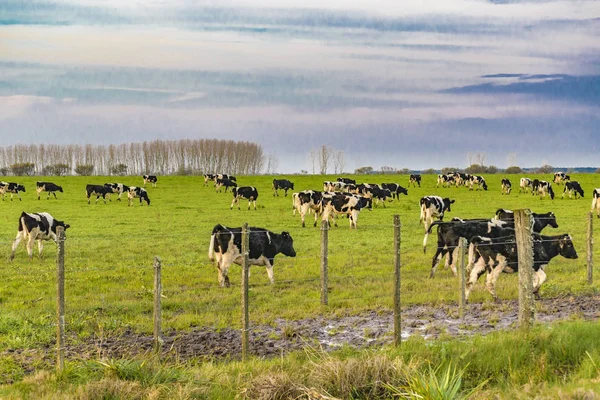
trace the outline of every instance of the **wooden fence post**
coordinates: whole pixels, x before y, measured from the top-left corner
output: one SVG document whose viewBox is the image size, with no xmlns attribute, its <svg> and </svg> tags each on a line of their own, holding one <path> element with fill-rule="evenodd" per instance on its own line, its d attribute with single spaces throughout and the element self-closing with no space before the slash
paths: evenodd
<svg viewBox="0 0 600 400">
<path fill-rule="evenodd" d="M 514 210 L 515 226 L 515 230 L 518 258 L 519 290 L 519 306 L 518 323 L 520 328 L 527 331 L 532 327 L 534 318 L 535 308 L 535 304 L 533 292 L 534 254 L 532 234 L 532 215 L 530 210 Z"/>
<path fill-rule="evenodd" d="M 242 274 L 242 280 L 241 284 L 242 290 L 242 346 L 242 360 L 245 361 L 248 359 L 249 351 L 249 311 L 248 307 L 249 297 L 248 293 L 249 289 L 248 277 L 249 273 L 249 245 L 250 233 L 248 227 L 248 223 L 244 223 L 242 230 L 242 253 L 243 257 Z"/>
<path fill-rule="evenodd" d="M 159 352 L 162 346 L 163 341 L 162 336 L 162 317 L 161 298 L 162 294 L 161 271 L 161 259 L 157 256 L 155 256 L 154 261 L 154 289 L 153 293 L 154 297 L 154 308 L 153 312 L 154 326 L 154 348 L 155 352 Z"/>
<path fill-rule="evenodd" d="M 61 373 L 64 369 L 65 347 L 65 301 L 64 282 L 65 278 L 64 271 L 64 252 L 65 232 L 64 227 L 58 226 L 56 230 L 57 238 L 57 366 L 56 364 L 57 373 Z"/>
<path fill-rule="evenodd" d="M 321 305 L 328 305 L 328 237 L 329 225 L 328 220 L 323 220 L 321 224 L 321 272 L 320 270 L 321 278 Z"/>
<path fill-rule="evenodd" d="M 466 238 L 460 238 L 458 250 L 459 250 L 458 260 L 459 268 L 460 286 L 459 309 L 459 316 L 462 320 L 464 318 L 466 301 L 466 277 L 465 264 L 466 252 L 468 244 Z"/>
<path fill-rule="evenodd" d="M 401 269 L 401 223 L 399 215 L 394 215 L 394 290 L 394 296 L 393 300 L 394 304 L 394 342 L 396 346 L 400 346 L 402 341 L 401 334 Z"/>
<path fill-rule="evenodd" d="M 587 242 L 587 283 L 591 285 L 593 282 L 593 213 L 589 211 L 588 216 Z"/>
</svg>

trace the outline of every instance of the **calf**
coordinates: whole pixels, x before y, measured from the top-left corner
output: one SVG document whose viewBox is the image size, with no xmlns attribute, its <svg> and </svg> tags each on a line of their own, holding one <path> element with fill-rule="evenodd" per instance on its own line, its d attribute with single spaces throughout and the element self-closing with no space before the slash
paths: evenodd
<svg viewBox="0 0 600 400">
<path fill-rule="evenodd" d="M 553 179 L 553 183 L 558 184 L 556 185 L 570 181 L 570 176 L 563 172 L 556 172 L 554 175 Z"/>
<path fill-rule="evenodd" d="M 580 182 L 574 181 L 566 181 L 562 196 L 563 200 L 565 195 L 568 191 L 569 197 L 571 199 L 574 192 L 575 196 L 576 200 L 579 193 L 579 196 L 583 198 L 584 196 L 584 192 L 579 183 Z"/>
<path fill-rule="evenodd" d="M 150 200 L 148 196 L 147 191 L 143 188 L 132 186 L 130 188 L 129 186 L 129 191 L 127 192 L 128 196 L 128 206 L 131 206 L 135 198 L 139 198 L 140 204 L 142 207 L 143 205 L 143 201 L 147 201 L 146 202 L 149 207 L 150 203 Z"/>
<path fill-rule="evenodd" d="M 217 192 L 220 192 L 220 190 L 223 186 L 225 189 L 225 193 L 231 187 L 233 191 L 233 188 L 237 187 L 237 183 L 236 182 L 226 178 L 217 178 L 215 186 Z"/>
<path fill-rule="evenodd" d="M 152 184 L 152 187 L 156 187 L 157 181 L 157 176 L 151 175 L 143 175 L 143 179 L 144 181 L 143 185 L 145 188 L 146 183 L 149 182 Z"/>
<path fill-rule="evenodd" d="M 475 186 L 475 190 L 480 190 L 482 189 L 486 191 L 488 190 L 488 187 L 485 180 L 482 176 L 474 175 L 470 177 L 469 186 L 469 190 L 473 190 Z"/>
<path fill-rule="evenodd" d="M 393 198 L 399 199 L 399 195 L 401 194 L 408 195 L 408 193 L 407 189 L 403 187 L 396 183 L 384 183 L 380 186 L 384 189 L 388 189 L 391 193 Z"/>
<path fill-rule="evenodd" d="M 22 199 L 20 195 L 20 192 L 24 192 L 26 191 L 24 186 L 17 183 L 11 182 L 0 182 L 0 194 L 2 198 L 3 202 L 4 200 L 4 196 L 6 193 L 10 193 L 11 197 L 11 202 L 13 199 L 13 194 L 16 194 L 19 198 L 20 202 Z"/>
<path fill-rule="evenodd" d="M 411 174 L 409 177 L 409 182 L 408 186 L 413 185 L 414 188 L 416 183 L 417 184 L 420 188 L 421 179 L 421 175 L 419 174 Z"/>
<path fill-rule="evenodd" d="M 377 206 L 381 201 L 385 209 L 386 206 L 385 203 L 386 200 L 390 201 L 393 201 L 393 197 L 392 192 L 388 189 L 377 186 L 372 188 L 370 192 L 371 196 L 370 197 L 375 200 Z"/>
<path fill-rule="evenodd" d="M 367 208 L 372 210 L 372 199 L 363 196 L 340 194 L 336 194 L 332 196 L 323 196 L 321 203 L 322 220 L 325 221 L 334 216 L 332 214 L 346 214 L 349 219 L 350 228 L 357 229 L 357 223 L 358 215 L 363 208 Z M 334 225 L 337 226 L 337 220 Z"/>
<path fill-rule="evenodd" d="M 106 205 L 106 195 L 112 193 L 112 189 L 104 185 L 99 185 L 88 184 L 86 187 L 86 196 L 88 204 L 90 204 L 90 196 L 96 196 L 96 204 L 101 196 Z"/>
<path fill-rule="evenodd" d="M 536 233 L 540 233 L 546 226 L 550 226 L 554 228 L 559 228 L 556 218 L 555 214 L 552 212 L 548 212 L 546 213 L 532 213 L 532 219 L 533 223 L 532 227 L 532 232 Z M 507 227 L 514 228 L 514 212 L 511 210 L 502 209 L 498 209 L 495 215 L 495 219 L 507 222 Z"/>
<path fill-rule="evenodd" d="M 519 188 L 519 193 L 524 192 L 524 193 L 528 193 L 531 189 L 532 191 L 532 180 L 528 178 L 524 177 L 520 179 Z"/>
<path fill-rule="evenodd" d="M 538 193 L 540 195 L 540 199 L 545 198 L 547 194 L 549 194 L 551 199 L 553 200 L 555 196 L 551 183 L 547 182 L 548 181 L 539 180 L 535 179 L 532 184 L 533 190 L 533 191 Z M 532 192 L 532 194 L 536 194 L 534 193 Z"/>
<path fill-rule="evenodd" d="M 16 250 L 19 244 L 22 240 L 26 240 L 26 247 L 30 260 L 33 256 L 33 245 L 36 240 L 38 241 L 38 247 L 39 257 L 41 257 L 43 248 L 42 240 L 50 240 L 57 241 L 56 230 L 58 226 L 62 226 L 65 230 L 71 226 L 63 222 L 65 221 L 59 221 L 53 218 L 50 214 L 45 212 L 39 213 L 29 213 L 23 212 L 19 218 L 18 232 L 15 240 L 12 245 L 10 260 L 14 259 Z"/>
<path fill-rule="evenodd" d="M 274 281 L 273 269 L 275 256 L 280 253 L 292 257 L 296 257 L 296 252 L 293 246 L 293 240 L 289 233 L 284 231 L 280 234 L 274 233 L 263 228 L 251 227 L 249 229 L 249 250 L 248 248 L 249 265 L 261 265 L 266 267 L 267 273 L 272 285 Z M 230 287 L 228 275 L 228 270 L 233 263 L 243 266 L 244 256 L 242 253 L 242 228 L 228 228 L 222 225 L 218 224 L 213 229 L 210 241 L 208 256 L 210 260 L 215 262 L 218 269 L 218 280 L 221 287 L 225 286 Z"/>
<path fill-rule="evenodd" d="M 591 210 L 592 212 L 596 211 L 598 219 L 599 217 L 600 219 L 600 188 L 595 188 L 593 192 L 593 198 Z"/>
<path fill-rule="evenodd" d="M 504 194 L 509 195 L 511 191 L 512 186 L 510 180 L 506 178 L 503 178 L 501 182 L 501 194 L 504 195 Z"/>
<path fill-rule="evenodd" d="M 294 190 L 294 183 L 288 180 L 284 179 L 274 179 L 273 181 L 273 185 L 272 187 L 274 192 L 273 196 L 277 195 L 279 197 L 278 190 L 283 189 L 286 197 L 287 195 L 288 190 Z"/>
<path fill-rule="evenodd" d="M 118 199 L 116 200 L 121 201 L 121 197 L 123 193 L 125 193 L 129 191 L 129 186 L 127 186 L 121 183 L 105 183 L 104 186 L 108 188 L 109 188 L 110 192 L 118 194 Z"/>
<path fill-rule="evenodd" d="M 254 205 L 254 210 L 256 210 L 256 201 L 258 196 L 258 192 L 255 187 L 247 186 L 240 187 L 235 187 L 232 189 L 233 195 L 233 200 L 230 209 L 232 209 L 235 203 L 240 210 L 239 202 L 239 198 L 243 198 L 248 200 L 248 211 L 252 202 Z"/>
<path fill-rule="evenodd" d="M 474 285 L 483 273 L 487 272 L 486 288 L 492 296 L 494 300 L 498 301 L 495 289 L 496 282 L 501 272 L 510 273 L 517 272 L 519 267 L 516 241 L 514 236 L 493 238 L 477 236 L 473 238 L 469 249 L 468 281 L 466 287 L 466 296 L 467 300 Z M 559 255 L 569 259 L 577 259 L 578 255 L 573 245 L 571 236 L 567 234 L 552 236 L 545 236 L 533 233 L 533 249 L 534 263 L 533 268 L 535 272 L 534 281 L 534 294 L 539 298 L 539 289 L 546 279 L 545 266 L 555 257 Z"/>
<path fill-rule="evenodd" d="M 38 200 L 40 200 L 40 194 L 43 190 L 44 191 L 48 192 L 48 196 L 47 199 L 51 198 L 50 197 L 50 193 L 54 195 L 55 199 L 57 199 L 56 192 L 58 191 L 62 193 L 63 191 L 62 187 L 50 182 L 36 182 L 36 189 Z"/>
</svg>

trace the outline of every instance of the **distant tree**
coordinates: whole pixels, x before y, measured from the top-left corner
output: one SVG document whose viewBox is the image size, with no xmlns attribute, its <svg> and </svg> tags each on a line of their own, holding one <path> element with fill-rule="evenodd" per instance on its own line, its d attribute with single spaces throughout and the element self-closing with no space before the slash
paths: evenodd
<svg viewBox="0 0 600 400">
<path fill-rule="evenodd" d="M 370 174 L 373 172 L 373 168 L 370 166 L 364 166 L 366 167 L 361 167 L 357 169 L 355 169 L 354 173 L 357 174 Z"/>
<path fill-rule="evenodd" d="M 10 169 L 7 167 L 3 167 L 1 168 L 0 169 L 0 174 L 3 174 L 1 175 L 6 176 L 8 173 Z"/>
<path fill-rule="evenodd" d="M 110 169 L 110 173 L 113 175 L 124 175 L 127 173 L 127 169 L 128 169 L 127 165 L 122 163 L 118 163 L 120 164 L 113 165 Z"/>
<path fill-rule="evenodd" d="M 552 165 L 544 164 L 537 170 L 537 173 L 547 174 L 549 173 L 553 173 L 554 171 L 554 167 L 550 166 Z"/>
<path fill-rule="evenodd" d="M 411 170 L 407 168 L 403 168 L 402 170 L 398 170 L 397 172 L 404 175 L 411 174 Z"/>
<path fill-rule="evenodd" d="M 464 172 L 471 174 L 481 174 L 486 172 L 486 168 L 483 166 L 479 164 L 472 164 L 464 170 L 466 171 Z"/>
<path fill-rule="evenodd" d="M 318 159 L 320 174 L 323 175 L 327 173 L 327 171 L 330 159 L 332 155 L 332 150 L 329 146 L 322 145 L 318 151 Z"/>
<path fill-rule="evenodd" d="M 596 169 L 594 173 L 599 174 L 600 174 L 600 168 Z"/>
<path fill-rule="evenodd" d="M 301 170 L 301 172 L 300 170 L 301 174 L 305 175 L 309 173 L 308 172 L 307 170 Z"/>
<path fill-rule="evenodd" d="M 389 174 L 396 173 L 396 168 L 389 166 L 382 166 L 381 168 L 381 172 L 384 174 Z"/>
<path fill-rule="evenodd" d="M 26 176 L 24 175 L 31 176 L 33 173 L 35 168 L 35 164 L 28 162 L 24 163 L 17 163 L 10 165 L 10 169 L 13 175 L 18 176 Z"/>
<path fill-rule="evenodd" d="M 451 172 L 460 171 L 460 169 L 456 167 L 445 167 L 441 169 L 441 173 L 444 174 L 450 173 Z"/>
<path fill-rule="evenodd" d="M 432 168 L 428 168 L 430 169 L 427 169 L 421 172 L 424 174 L 428 174 L 429 175 L 433 174 L 437 174 L 438 171 Z"/>
<path fill-rule="evenodd" d="M 485 167 L 485 173 L 490 174 L 496 174 L 498 172 L 498 168 L 496 166 L 492 165 Z"/>
<path fill-rule="evenodd" d="M 94 165 L 92 164 L 77 164 L 75 168 L 75 173 L 81 176 L 89 176 L 93 174 L 94 169 Z"/>
<path fill-rule="evenodd" d="M 510 174 L 519 174 L 523 173 L 523 170 L 518 166 L 509 166 L 505 171 L 505 173 Z"/>
<path fill-rule="evenodd" d="M 42 173 L 45 175 L 51 176 L 49 175 L 59 176 L 67 174 L 70 170 L 71 169 L 70 165 L 63 163 L 58 163 L 56 164 L 48 165 L 43 168 Z"/>
<path fill-rule="evenodd" d="M 344 169 L 345 165 L 345 155 L 343 150 L 340 150 L 335 152 L 333 160 L 334 164 L 334 171 L 337 175 L 337 173 L 342 173 Z"/>
</svg>

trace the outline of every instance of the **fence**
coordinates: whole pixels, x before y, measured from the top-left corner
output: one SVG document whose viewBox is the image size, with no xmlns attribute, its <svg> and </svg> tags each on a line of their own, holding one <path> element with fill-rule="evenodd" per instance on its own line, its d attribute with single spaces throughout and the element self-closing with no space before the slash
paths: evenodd
<svg viewBox="0 0 600 400">
<path fill-rule="evenodd" d="M 516 242 L 519 260 L 519 326 L 523 329 L 530 329 L 535 317 L 535 310 L 533 290 L 533 245 L 531 231 L 531 213 L 527 210 L 517 210 L 515 214 Z M 403 253 L 400 216 L 394 215 L 392 227 L 392 235 L 393 258 L 384 260 L 390 267 L 386 275 L 393 275 L 392 291 L 388 295 L 392 299 L 393 319 L 393 340 L 396 345 L 400 345 L 402 338 L 402 311 L 401 306 L 403 281 L 407 272 L 403 272 L 401 257 Z M 65 243 L 66 239 L 64 231 L 60 226 L 57 231 L 57 302 L 56 343 L 57 355 L 56 368 L 60 371 L 64 368 L 66 343 L 65 336 L 66 326 L 65 317 L 70 311 L 68 305 L 65 309 L 65 261 Z M 250 315 L 252 297 L 249 294 L 249 243 L 251 232 L 245 223 L 242 230 L 242 246 L 241 253 L 243 257 L 241 283 L 241 300 L 238 306 L 241 310 L 241 354 L 243 359 L 247 359 L 251 351 L 249 336 L 252 331 Z M 152 290 L 144 288 L 139 297 L 148 298 L 152 295 L 153 334 L 153 348 L 159 353 L 164 342 L 162 336 L 163 311 L 165 294 L 162 277 L 164 266 L 160 258 L 156 256 L 152 267 L 138 266 L 144 274 L 152 273 L 154 284 Z M 330 259 L 329 226 L 325 220 L 320 227 L 319 277 L 306 278 L 306 282 L 319 282 L 320 306 L 326 309 L 331 308 L 329 293 L 336 288 L 330 286 L 329 263 Z M 466 296 L 467 277 L 466 264 L 467 241 L 463 239 L 458 244 L 458 275 L 457 284 L 447 289 L 454 297 L 458 306 L 458 314 L 461 319 L 467 315 Z M 589 285 L 593 283 L 593 216 L 590 212 L 586 217 L 587 226 L 586 257 L 587 272 L 586 280 Z M 215 305 L 211 310 L 216 313 L 223 309 L 230 309 L 237 306 L 233 304 L 229 307 L 222 305 Z M 287 281 L 278 279 L 277 283 L 284 285 L 301 282 L 297 280 Z M 334 277 L 336 284 L 347 283 L 339 277 Z M 71 280 L 76 281 L 76 274 L 70 274 Z M 315 299 L 309 299 L 305 301 L 314 303 Z M 82 271 L 88 272 L 94 270 L 89 268 Z M 203 291 L 203 286 L 194 290 Z M 167 295 L 167 308 L 170 299 Z M 105 271 L 111 271 L 109 266 Z M 349 280 L 352 285 L 352 275 Z"/>
</svg>

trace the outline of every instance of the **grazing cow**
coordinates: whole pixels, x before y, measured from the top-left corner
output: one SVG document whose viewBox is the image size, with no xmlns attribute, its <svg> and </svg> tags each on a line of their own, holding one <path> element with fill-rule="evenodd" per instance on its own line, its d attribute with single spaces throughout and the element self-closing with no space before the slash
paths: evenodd
<svg viewBox="0 0 600 400">
<path fill-rule="evenodd" d="M 236 182 L 226 178 L 217 178 L 215 186 L 217 192 L 220 192 L 221 187 L 225 187 L 225 192 L 227 192 L 228 188 L 233 188 L 237 187 L 237 183 Z"/>
<path fill-rule="evenodd" d="M 507 224 L 505 221 L 480 219 L 470 220 L 463 220 L 458 218 L 454 218 L 449 222 L 434 221 L 428 229 L 428 233 L 431 233 L 432 228 L 437 225 L 438 229 L 437 233 L 438 239 L 437 250 L 432 260 L 432 266 L 430 278 L 433 278 L 440 261 L 446 255 L 445 267 L 450 267 L 456 277 L 456 267 L 454 261 L 456 257 L 454 254 L 457 250 L 460 238 L 465 238 L 469 243 L 473 237 L 481 235 L 493 237 L 514 234 L 514 229 L 506 228 Z M 424 241 L 423 246 L 424 254 L 426 250 L 426 241 Z"/>
<path fill-rule="evenodd" d="M 280 253 L 290 257 L 296 257 L 296 252 L 293 246 L 293 240 L 289 233 L 284 231 L 280 234 L 274 233 L 263 228 L 249 227 L 249 265 L 261 265 L 266 267 L 267 272 L 270 282 L 274 284 L 274 278 L 273 269 L 275 256 Z M 228 271 L 231 265 L 235 263 L 239 265 L 243 264 L 244 256 L 242 253 L 242 228 L 228 228 L 219 224 L 213 228 L 210 243 L 208 256 L 211 261 L 215 261 L 218 269 L 218 280 L 221 287 L 230 287 L 228 275 Z"/>
<path fill-rule="evenodd" d="M 570 181 L 570 176 L 563 172 L 556 172 L 554 175 L 553 179 L 553 183 L 558 184 L 556 185 Z"/>
<path fill-rule="evenodd" d="M 506 178 L 503 178 L 501 182 L 501 194 L 504 195 L 504 194 L 509 195 L 511 191 L 512 187 L 510 180 Z"/>
<path fill-rule="evenodd" d="M 90 204 L 90 196 L 96 196 L 96 204 L 101 196 L 106 205 L 106 194 L 110 195 L 112 193 L 112 189 L 104 185 L 100 185 L 86 184 L 86 196 L 88 204 Z M 110 201 L 110 196 L 109 199 Z"/>
<path fill-rule="evenodd" d="M 451 174 L 438 174 L 438 177 L 436 187 L 442 186 L 443 187 L 448 187 L 453 184 L 455 183 L 455 177 L 452 172 Z"/>
<path fill-rule="evenodd" d="M 216 182 L 215 174 L 205 174 L 203 175 L 204 179 L 204 186 L 208 186 L 208 182 L 210 181 L 214 181 Z"/>
<path fill-rule="evenodd" d="M 347 178 L 340 177 L 336 179 L 338 180 L 336 181 L 341 182 L 347 185 L 352 184 L 352 185 L 356 185 L 356 180 L 355 180 L 348 178 Z"/>
<path fill-rule="evenodd" d="M 217 174 L 213 175 L 215 183 L 216 185 L 217 180 L 220 179 L 228 179 L 232 181 L 237 181 L 236 177 L 231 175 L 225 174 Z"/>
<path fill-rule="evenodd" d="M 143 185 L 145 188 L 146 183 L 149 182 L 152 184 L 152 187 L 156 187 L 157 181 L 157 177 L 153 175 L 143 175 L 144 184 Z"/>
<path fill-rule="evenodd" d="M 457 187 L 461 185 L 467 186 L 470 182 L 472 177 L 473 176 L 467 173 L 458 173 L 458 175 L 456 178 L 456 185 Z"/>
<path fill-rule="evenodd" d="M 547 194 L 549 194 L 551 199 L 553 200 L 555 196 L 551 183 L 547 182 L 548 181 L 539 180 L 535 179 L 532 184 L 532 189 L 533 187 L 532 195 L 536 192 L 540 195 L 540 199 L 545 198 Z"/>
<path fill-rule="evenodd" d="M 62 187 L 50 182 L 36 182 L 36 193 L 37 191 L 38 200 L 40 200 L 40 194 L 43 190 L 44 191 L 48 192 L 48 196 L 47 199 L 49 199 L 51 194 L 55 195 L 54 196 L 57 200 L 56 191 L 58 191 L 62 193 L 63 191 Z"/>
<path fill-rule="evenodd" d="M 294 190 L 294 183 L 288 180 L 284 179 L 274 179 L 272 189 L 273 187 L 274 192 L 273 196 L 279 196 L 278 191 L 278 190 L 283 189 L 286 197 L 287 195 L 287 191 L 291 189 L 292 190 Z"/>
<path fill-rule="evenodd" d="M 555 214 L 552 212 L 548 212 L 546 213 L 532 213 L 533 220 L 532 231 L 535 233 L 540 233 L 546 226 L 550 226 L 554 228 L 559 228 L 556 218 Z M 495 219 L 507 222 L 507 227 L 514 228 L 514 214 L 512 210 L 498 209 L 495 215 Z"/>
<path fill-rule="evenodd" d="M 248 211 L 252 202 L 254 205 L 254 210 L 256 210 L 256 201 L 258 196 L 258 192 L 255 187 L 247 186 L 243 186 L 239 187 L 234 187 L 232 190 L 233 196 L 233 200 L 230 209 L 232 209 L 235 203 L 240 210 L 239 202 L 239 198 L 243 198 L 248 200 Z"/>
<path fill-rule="evenodd" d="M 482 189 L 486 191 L 488 190 L 488 187 L 485 180 L 482 176 L 474 175 L 473 174 L 470 178 L 469 185 L 469 190 L 473 190 L 473 189 L 475 185 L 475 190 L 480 190 Z"/>
<path fill-rule="evenodd" d="M 577 199 L 577 195 L 579 194 L 579 196 L 583 198 L 584 196 L 584 192 L 579 183 L 580 182 L 574 181 L 566 181 L 565 184 L 564 190 L 562 196 L 563 199 L 565 195 L 568 191 L 569 197 L 571 199 L 574 192 L 575 195 L 575 199 Z"/>
<path fill-rule="evenodd" d="M 408 186 L 413 185 L 414 188 L 417 183 L 420 188 L 421 184 L 421 175 L 419 174 L 411 174 L 409 177 L 409 182 Z"/>
<path fill-rule="evenodd" d="M 2 198 L 3 202 L 4 200 L 4 196 L 6 193 L 10 193 L 11 197 L 11 202 L 13 199 L 13 194 L 16 194 L 19 198 L 20 202 L 22 199 L 20 195 L 20 192 L 24 192 L 26 191 L 24 186 L 17 183 L 11 182 L 0 182 L 0 194 Z"/>
<path fill-rule="evenodd" d="M 528 193 L 531 189 L 532 191 L 532 180 L 529 178 L 524 177 L 520 179 L 519 192 L 520 193 L 525 192 L 523 193 Z"/>
<path fill-rule="evenodd" d="M 486 288 L 492 296 L 494 300 L 498 301 L 495 289 L 496 282 L 501 272 L 512 273 L 519 271 L 518 254 L 515 236 L 493 238 L 477 236 L 472 239 L 469 249 L 468 281 L 466 287 L 466 299 L 480 276 L 487 271 Z M 577 259 L 578 255 L 573 245 L 571 236 L 567 234 L 552 236 L 545 236 L 537 234 L 532 234 L 534 263 L 533 267 L 535 271 L 534 282 L 534 294 L 539 298 L 539 289 L 546 279 L 545 266 L 555 257 L 559 255 L 569 259 Z"/>
<path fill-rule="evenodd" d="M 45 212 L 39 213 L 29 213 L 23 212 L 19 218 L 18 232 L 15 240 L 12 245 L 10 260 L 14 259 L 16 250 L 19 244 L 22 240 L 26 240 L 26 247 L 30 260 L 33 256 L 33 245 L 36 240 L 38 241 L 38 247 L 39 257 L 41 257 L 43 246 L 42 240 L 57 240 L 56 232 L 57 226 L 62 226 L 65 230 L 71 226 L 63 222 L 65 221 L 59 221 L 53 218 L 50 214 Z"/>
<path fill-rule="evenodd" d="M 133 199 L 138 198 L 140 199 L 140 205 L 143 206 L 143 200 L 147 202 L 148 207 L 150 204 L 150 200 L 148 196 L 147 191 L 143 188 L 132 186 L 129 187 L 128 196 L 128 206 L 132 206 Z"/>
<path fill-rule="evenodd" d="M 384 183 L 380 186 L 384 189 L 388 189 L 391 193 L 393 198 L 399 199 L 399 195 L 401 194 L 408 195 L 408 193 L 407 189 L 403 187 L 396 183 Z"/>
<path fill-rule="evenodd" d="M 121 197 L 123 193 L 125 193 L 129 191 L 129 186 L 127 186 L 121 183 L 105 183 L 104 186 L 110 189 L 110 192 L 118 194 L 118 199 L 116 200 L 121 201 Z"/>
<path fill-rule="evenodd" d="M 592 212 L 596 211 L 598 219 L 599 217 L 600 219 L 600 188 L 595 188 L 593 192 L 593 198 L 591 210 Z"/>
<path fill-rule="evenodd" d="M 366 208 L 372 211 L 372 199 L 363 196 L 355 195 L 349 195 L 336 193 L 335 195 L 331 195 L 323 196 L 321 202 L 322 220 L 325 221 L 333 217 L 334 214 L 346 214 L 349 219 L 350 228 L 357 229 L 357 223 L 358 215 L 363 208 Z M 337 221 L 335 221 L 335 226 L 337 226 Z"/>
</svg>

